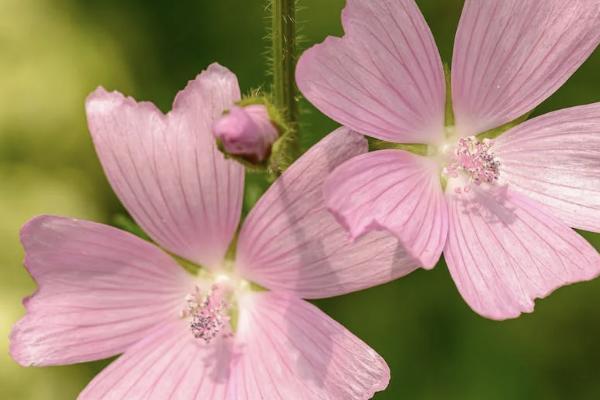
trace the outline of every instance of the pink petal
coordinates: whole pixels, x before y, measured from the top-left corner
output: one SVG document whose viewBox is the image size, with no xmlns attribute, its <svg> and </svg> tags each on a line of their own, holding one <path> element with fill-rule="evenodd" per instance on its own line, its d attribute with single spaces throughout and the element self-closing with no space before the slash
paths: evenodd
<svg viewBox="0 0 600 400">
<path fill-rule="evenodd" d="M 326 203 L 328 207 L 355 238 L 373 230 L 387 229 L 399 238 L 403 247 L 426 268 L 433 267 L 441 255 L 447 232 L 447 211 L 439 177 L 439 168 L 435 161 L 403 151 L 395 150 L 382 150 L 361 155 L 343 164 L 334 171 L 326 181 L 324 189 Z"/>
<path fill-rule="evenodd" d="M 105 358 L 119 353 L 144 336 L 148 330 L 163 320 L 176 318 L 191 280 L 181 267 L 156 247 L 128 233 L 100 224 L 59 217 L 43 216 L 34 219 L 23 228 L 21 236 L 26 255 L 25 265 L 39 286 L 38 291 L 24 302 L 27 312 L 26 316 L 17 323 L 11 335 L 11 356 L 23 366 L 67 364 Z"/>
<path fill-rule="evenodd" d="M 510 183 L 511 187 L 521 191 L 530 197 L 549 207 L 554 215 L 570 226 L 591 231 L 600 232 L 600 102 L 590 105 L 575 107 L 547 114 L 524 123 L 507 132 L 496 139 L 493 150 L 501 163 L 501 177 Z"/>
<path fill-rule="evenodd" d="M 238 338 L 242 356 L 232 378 L 232 384 L 228 399 L 245 400 L 264 399 L 275 400 L 306 399 L 343 399 L 364 400 L 369 399 L 377 392 L 386 388 L 390 377 L 389 370 L 384 360 L 372 349 L 346 329 L 309 303 L 291 296 L 268 292 L 253 295 L 252 305 L 247 307 L 247 315 L 240 319 Z"/>
<path fill-rule="evenodd" d="M 357 131 L 382 139 L 397 142 L 429 143 L 438 141 L 443 133 L 445 98 L 445 87 L 442 63 L 432 35 L 422 15 L 413 0 L 373 0 L 369 1 L 349 0 L 341 16 L 346 35 L 342 38 L 328 37 L 324 42 L 304 52 L 298 63 L 296 78 L 299 89 L 317 108 L 332 119 Z"/>
<path fill-rule="evenodd" d="M 534 307 L 533 299 L 545 297 L 558 287 L 580 281 L 592 279 L 600 274 L 600 256 L 593 247 L 575 232 L 549 214 L 543 206 L 504 186 L 494 191 L 472 190 L 468 196 L 451 195 L 449 199 L 450 226 L 448 240 L 444 253 L 451 274 L 465 301 L 477 312 L 486 317 L 498 320 L 517 317 L 523 312 L 532 312 Z"/>
<path fill-rule="evenodd" d="M 185 258 L 209 267 L 221 262 L 239 221 L 243 190 L 244 168 L 230 160 L 226 160 L 216 148 L 211 130 L 214 120 L 241 97 L 236 78 L 230 71 L 214 63 L 179 93 L 169 114 L 163 115 L 152 103 L 138 103 L 115 92 L 109 93 L 100 88 L 89 97 L 86 104 L 89 125 L 97 151 L 111 185 L 127 209 L 146 232 L 163 247 Z"/>
<path fill-rule="evenodd" d="M 235 400 L 225 393 L 230 382 L 229 378 L 232 359 L 231 347 L 223 340 L 212 342 L 208 345 L 194 338 L 188 327 L 183 320 L 166 323 L 156 328 L 142 340 L 130 348 L 117 360 L 95 377 L 79 396 L 79 400 L 119 399 L 172 400 L 184 399 L 188 400 Z"/>
<path fill-rule="evenodd" d="M 79 399 L 145 399 L 167 400 L 171 399 L 224 400 L 355 399 L 359 400 L 371 398 L 375 392 L 385 388 L 389 380 L 389 369 L 380 356 L 348 331 L 309 303 L 286 295 L 263 292 L 245 296 L 240 309 L 238 329 L 234 339 L 219 339 L 208 344 L 195 339 L 183 321 L 170 322 L 158 327 L 97 376 L 80 395 Z"/>
<path fill-rule="evenodd" d="M 293 292 L 302 297 L 309 298 L 327 297 L 366 288 L 389 281 L 413 271 L 417 263 L 403 252 L 395 238 L 384 232 L 372 232 L 353 243 L 344 229 L 326 209 L 322 193 L 323 183 L 330 172 L 345 160 L 367 151 L 367 143 L 363 137 L 344 128 L 340 128 L 313 147 L 281 176 L 259 201 L 248 217 L 239 236 L 237 256 L 237 267 L 246 278 L 271 289 Z"/>
<path fill-rule="evenodd" d="M 571 1 L 557 0 L 498 0 L 480 1 L 466 0 L 455 41 L 452 74 L 452 96 L 458 134 L 467 136 L 482 132 L 513 120 L 530 111 L 557 90 L 588 57 L 600 41 L 600 4 L 595 0 L 575 0 Z"/>
</svg>

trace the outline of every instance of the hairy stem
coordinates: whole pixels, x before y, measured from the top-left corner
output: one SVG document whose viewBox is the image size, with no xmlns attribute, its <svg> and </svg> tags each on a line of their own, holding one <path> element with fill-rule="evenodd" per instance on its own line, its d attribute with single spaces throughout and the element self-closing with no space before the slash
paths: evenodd
<svg viewBox="0 0 600 400">
<path fill-rule="evenodd" d="M 273 77 L 272 94 L 274 104 L 283 114 L 286 121 L 290 128 L 289 137 L 286 141 L 289 148 L 285 149 L 293 161 L 299 154 L 298 131 L 298 113 L 297 96 L 294 75 L 296 59 L 296 0 L 271 0 L 272 24 L 271 32 L 272 44 L 272 59 Z"/>
</svg>

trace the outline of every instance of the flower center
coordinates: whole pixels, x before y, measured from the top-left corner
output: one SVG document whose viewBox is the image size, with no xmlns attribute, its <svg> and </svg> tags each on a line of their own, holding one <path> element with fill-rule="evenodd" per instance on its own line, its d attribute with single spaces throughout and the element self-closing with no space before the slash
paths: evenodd
<svg viewBox="0 0 600 400">
<path fill-rule="evenodd" d="M 491 150 L 492 141 L 486 138 L 480 141 L 474 136 L 459 138 L 448 161 L 443 169 L 442 174 L 448 179 L 462 176 L 467 178 L 468 182 L 464 189 L 457 188 L 454 190 L 458 192 L 470 190 L 470 184 L 480 185 L 484 183 L 490 184 L 494 183 L 498 180 L 500 163 Z"/>
<path fill-rule="evenodd" d="M 189 325 L 194 338 L 203 340 L 205 343 L 209 343 L 218 336 L 222 336 L 227 337 L 232 335 L 230 323 L 230 317 L 229 288 L 222 284 L 216 283 L 211 286 L 209 290 L 203 293 L 197 285 L 194 291 L 186 296 L 186 306 L 182 312 L 182 317 L 189 318 Z"/>
<path fill-rule="evenodd" d="M 238 328 L 239 310 L 240 305 L 245 301 L 247 295 L 253 291 L 252 286 L 249 282 L 236 275 L 231 265 L 226 265 L 215 273 L 200 269 L 197 274 L 197 280 L 191 292 L 185 296 L 184 304 L 179 316 L 186 321 L 194 338 L 204 341 L 207 344 L 218 338 L 229 338 L 233 336 Z"/>
</svg>

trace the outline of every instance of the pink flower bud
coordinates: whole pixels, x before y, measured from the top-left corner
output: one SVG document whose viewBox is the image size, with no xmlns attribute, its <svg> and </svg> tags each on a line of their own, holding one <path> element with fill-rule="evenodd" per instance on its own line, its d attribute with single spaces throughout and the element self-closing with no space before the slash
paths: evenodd
<svg viewBox="0 0 600 400">
<path fill-rule="evenodd" d="M 249 106 L 241 107 L 235 106 L 215 122 L 213 126 L 213 133 L 216 138 L 220 140 L 225 151 L 230 154 L 248 158 L 251 161 L 262 161 L 267 158 L 270 152 L 271 146 L 276 140 L 279 134 L 277 128 L 272 124 L 267 110 L 265 106 L 261 104 L 254 104 Z"/>
</svg>

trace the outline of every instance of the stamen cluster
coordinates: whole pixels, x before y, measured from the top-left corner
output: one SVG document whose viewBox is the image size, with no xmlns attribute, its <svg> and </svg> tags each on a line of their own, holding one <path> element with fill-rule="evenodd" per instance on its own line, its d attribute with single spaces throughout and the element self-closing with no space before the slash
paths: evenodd
<svg viewBox="0 0 600 400">
<path fill-rule="evenodd" d="M 499 174 L 500 162 L 496 159 L 494 154 L 491 150 L 492 141 L 488 139 L 480 141 L 475 136 L 463 137 L 459 139 L 454 152 L 454 158 L 444 169 L 444 174 L 452 179 L 458 177 L 461 172 L 465 174 L 469 177 L 469 183 L 474 183 L 478 185 L 485 183 L 491 184 L 498 180 Z"/>
<path fill-rule="evenodd" d="M 186 296 L 186 301 L 187 305 L 182 314 L 183 317 L 191 317 L 190 326 L 193 336 L 197 339 L 201 339 L 208 343 L 220 334 L 225 336 L 229 336 L 229 324 L 230 318 L 227 314 L 228 304 L 224 297 L 223 289 L 217 285 L 215 283 L 204 297 L 201 296 L 200 288 L 196 287 L 195 292 Z"/>
</svg>

